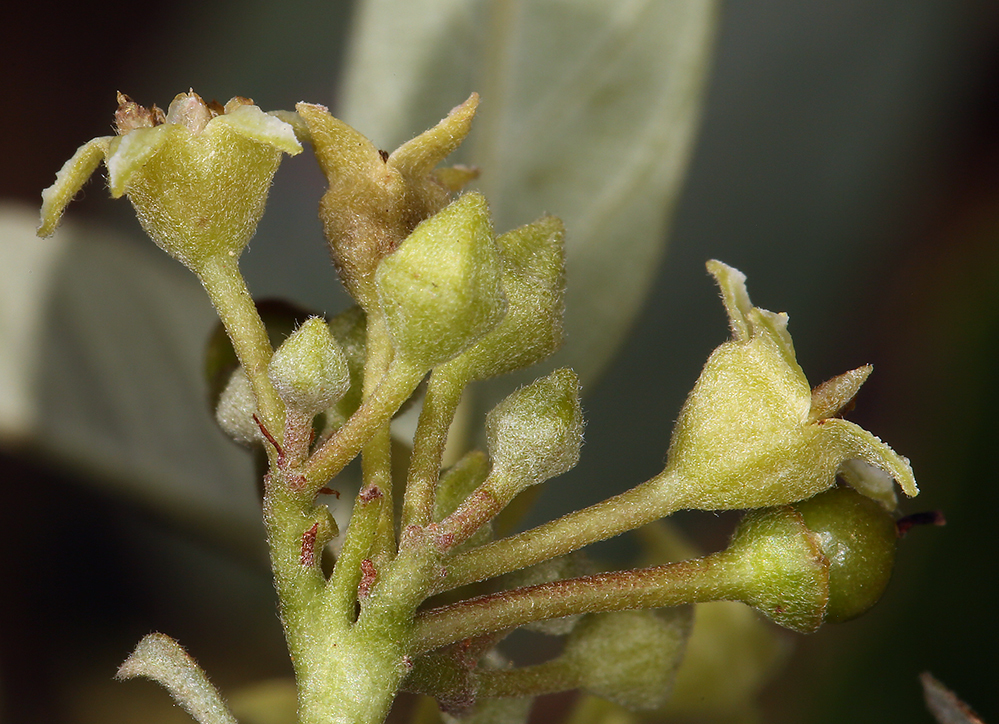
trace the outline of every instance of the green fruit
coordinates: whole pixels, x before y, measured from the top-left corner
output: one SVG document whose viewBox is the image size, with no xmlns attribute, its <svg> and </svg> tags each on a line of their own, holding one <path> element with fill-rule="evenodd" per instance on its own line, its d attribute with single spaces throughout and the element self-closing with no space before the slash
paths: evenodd
<svg viewBox="0 0 999 724">
<path fill-rule="evenodd" d="M 849 620 L 863 614 L 879 600 L 889 581 L 894 563 L 897 535 L 894 519 L 879 503 L 849 488 L 842 487 L 832 489 L 794 506 L 802 516 L 807 527 L 818 536 L 823 552 L 829 561 L 829 597 L 825 617 L 827 622 L 840 622 Z"/>
</svg>

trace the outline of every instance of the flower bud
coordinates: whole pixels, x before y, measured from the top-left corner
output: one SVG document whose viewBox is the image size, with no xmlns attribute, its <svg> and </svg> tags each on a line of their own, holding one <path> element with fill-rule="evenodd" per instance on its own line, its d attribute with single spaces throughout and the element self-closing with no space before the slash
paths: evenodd
<svg viewBox="0 0 999 724">
<path fill-rule="evenodd" d="M 416 368 L 428 370 L 456 356 L 496 326 L 507 308 L 501 282 L 502 264 L 496 249 L 485 199 L 478 193 L 468 193 L 418 226 L 397 251 L 384 259 L 378 267 L 376 278 L 381 305 L 387 319 L 397 355 Z"/>
<path fill-rule="evenodd" d="M 548 216 L 502 235 L 496 240 L 503 262 L 502 282 L 508 305 L 507 312 L 498 325 L 475 344 L 448 364 L 462 370 L 462 377 L 471 380 L 488 378 L 531 366 L 552 354 L 563 344 L 564 286 L 564 226 L 559 218 Z"/>
<path fill-rule="evenodd" d="M 670 696 L 677 671 L 682 661 L 693 620 L 693 609 L 689 605 L 677 608 L 639 611 L 626 611 L 589 615 L 573 629 L 566 642 L 563 659 L 573 673 L 577 676 L 582 689 L 632 710 L 645 711 L 656 709 L 664 705 Z"/>
<path fill-rule="evenodd" d="M 206 345 L 204 361 L 204 373 L 208 389 L 208 399 L 210 410 L 216 410 L 221 394 L 229 383 L 233 373 L 240 365 L 237 355 L 221 321 L 214 326 Z M 255 303 L 256 308 L 265 326 L 271 346 L 276 347 L 307 319 L 316 313 L 305 308 L 280 299 L 266 299 Z"/>
<path fill-rule="evenodd" d="M 559 369 L 527 386 L 520 388 L 501 402 L 488 414 L 486 422 L 487 444 L 493 463 L 493 471 L 490 478 L 498 494 L 508 500 L 522 490 L 568 471 L 577 463 L 582 442 L 583 422 L 579 399 L 579 382 L 575 373 L 567 369 Z"/>
<path fill-rule="evenodd" d="M 382 259 L 393 253 L 418 224 L 444 208 L 451 192 L 458 190 L 478 174 L 470 169 L 434 169 L 436 165 L 458 147 L 469 131 L 478 103 L 478 96 L 473 94 L 466 102 L 458 106 L 436 126 L 404 144 L 390 154 L 381 151 L 362 134 L 334 117 L 322 106 L 301 103 L 296 108 L 308 129 L 317 159 L 329 185 L 320 205 L 320 215 L 338 272 L 348 292 L 368 311 L 378 303 L 373 276 Z"/>
<path fill-rule="evenodd" d="M 215 412 L 215 419 L 222 430 L 238 444 L 249 446 L 262 442 L 263 438 L 258 424 L 253 418 L 257 407 L 255 395 L 251 384 L 242 367 L 238 367 L 231 374 L 229 381 L 219 397 Z"/>
<path fill-rule="evenodd" d="M 349 388 L 341 398 L 325 411 L 326 415 L 324 432 L 335 430 L 342 426 L 358 408 L 362 401 L 363 375 L 366 353 L 366 317 L 360 306 L 353 306 L 332 318 L 329 322 L 329 329 L 338 345 L 343 351 L 349 373 Z"/>
<path fill-rule="evenodd" d="M 319 317 L 310 317 L 275 351 L 270 363 L 268 373 L 271 381 L 279 395 L 288 407 L 311 418 L 331 405 L 349 389 L 350 377 L 344 353 L 333 337 L 325 320 Z"/>
<path fill-rule="evenodd" d="M 878 601 L 886 588 L 893 569 L 897 539 L 896 525 L 893 517 L 877 502 L 846 486 L 832 489 L 794 506 L 810 531 L 817 535 L 822 550 L 829 562 L 829 598 L 824 619 L 829 622 L 840 622 L 852 619 L 864 613 Z"/>
<path fill-rule="evenodd" d="M 108 170 L 109 187 L 113 198 L 127 194 L 145 231 L 162 249 L 196 272 L 208 259 L 220 255 L 238 256 L 252 236 L 261 217 L 271 182 L 283 153 L 296 154 L 303 150 L 290 125 L 265 113 L 245 99 L 233 99 L 224 107 L 206 104 L 196 93 L 187 93 L 176 96 L 165 117 L 154 107 L 151 112 L 119 95 L 118 128 L 120 136 L 97 138 L 81 147 L 57 175 L 57 182 L 43 192 L 42 220 L 38 234 L 45 236 L 52 234 L 65 207 L 103 159 Z"/>
<path fill-rule="evenodd" d="M 871 369 L 865 366 L 818 387 L 814 395 L 797 363 L 785 316 L 751 306 L 742 273 L 713 260 L 707 266 L 720 285 L 734 338 L 717 348 L 708 360 L 679 417 L 671 443 L 667 473 L 675 473 L 682 507 L 725 509 L 771 506 L 803 500 L 831 487 L 839 470 L 850 460 L 861 460 L 893 477 L 910 497 L 918 492 L 908 461 L 866 430 L 835 416 L 851 399 Z"/>
</svg>

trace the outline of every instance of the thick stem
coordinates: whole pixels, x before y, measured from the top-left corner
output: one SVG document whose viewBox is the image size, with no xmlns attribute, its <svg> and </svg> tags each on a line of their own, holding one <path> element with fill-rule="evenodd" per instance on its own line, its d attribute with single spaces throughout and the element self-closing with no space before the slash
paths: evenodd
<svg viewBox="0 0 999 724">
<path fill-rule="evenodd" d="M 645 569 L 600 574 L 552 582 L 479 597 L 424 612 L 416 618 L 414 652 L 420 653 L 462 640 L 497 631 L 519 627 L 532 622 L 579 614 L 647 608 L 658 608 L 739 597 L 739 582 L 724 565 L 728 559 L 725 551 L 704 558 Z"/>
<path fill-rule="evenodd" d="M 265 480 L 264 515 L 273 572 L 280 605 L 281 616 L 290 653 L 298 676 L 307 677 L 316 664 L 316 640 L 319 635 L 328 636 L 338 629 L 346 630 L 323 618 L 320 608 L 321 595 L 327 584 L 321 569 L 319 552 L 332 533 L 323 517 L 329 514 L 309 503 L 304 503 L 298 494 L 292 491 L 284 472 L 274 470 Z"/>
<path fill-rule="evenodd" d="M 362 450 L 362 480 L 364 489 L 378 489 L 382 494 L 374 503 L 379 512 L 372 548 L 372 556 L 380 558 L 386 556 L 391 559 L 395 553 L 395 531 L 390 418 L 386 418 L 380 422 Z M 365 400 L 376 393 L 381 381 L 389 375 L 394 352 L 391 337 L 385 318 L 382 314 L 369 313 L 367 329 L 367 354 L 364 373 L 363 396 Z"/>
<path fill-rule="evenodd" d="M 195 271 L 206 290 L 232 343 L 238 358 L 253 388 L 256 398 L 260 419 L 270 433 L 280 441 L 284 426 L 284 407 L 268 376 L 268 366 L 273 352 L 266 330 L 238 267 L 237 258 L 223 253 L 209 258 Z"/>
<path fill-rule="evenodd" d="M 435 493 L 449 430 L 459 403 L 465 382 L 448 374 L 447 369 L 438 368 L 430 377 L 414 440 L 414 445 L 407 478 L 402 524 L 403 530 L 410 525 L 426 526 L 432 522 L 435 500 Z"/>
<path fill-rule="evenodd" d="M 494 577 L 572 552 L 589 544 L 615 536 L 668 515 L 683 507 L 686 499 L 685 490 L 668 470 L 663 473 L 625 492 L 596 504 L 519 534 L 479 547 L 455 557 L 448 567 L 448 575 L 433 592 L 438 593 L 477 581 Z"/>
<path fill-rule="evenodd" d="M 360 492 L 355 502 L 341 552 L 327 586 L 327 606 L 335 620 L 341 621 L 345 626 L 353 623 L 355 616 L 355 608 L 358 598 L 358 589 L 363 573 L 362 562 L 371 555 L 371 547 L 379 521 L 380 509 L 375 500 L 381 496 L 380 490 L 365 487 Z"/>
</svg>

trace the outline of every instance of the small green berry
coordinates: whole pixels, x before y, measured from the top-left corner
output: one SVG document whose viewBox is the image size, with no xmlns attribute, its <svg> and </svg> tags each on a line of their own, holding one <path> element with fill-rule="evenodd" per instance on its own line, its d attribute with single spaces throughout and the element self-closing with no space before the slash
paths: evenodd
<svg viewBox="0 0 999 724">
<path fill-rule="evenodd" d="M 895 557 L 897 536 L 894 519 L 879 503 L 847 487 L 832 489 L 794 506 L 803 518 L 807 527 L 818 536 L 822 549 L 829 562 L 829 597 L 825 617 L 827 622 L 841 622 L 855 618 L 870 609 L 881 597 L 890 579 Z"/>
</svg>

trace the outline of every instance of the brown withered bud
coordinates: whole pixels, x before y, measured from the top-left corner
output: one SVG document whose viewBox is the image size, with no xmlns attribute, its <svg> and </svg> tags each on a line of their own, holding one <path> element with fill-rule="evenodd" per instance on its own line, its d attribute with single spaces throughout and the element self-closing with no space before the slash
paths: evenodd
<svg viewBox="0 0 999 724">
<path fill-rule="evenodd" d="M 128 133 L 133 130 L 141 128 L 150 128 L 164 123 L 165 116 L 162 110 L 155 105 L 148 109 L 135 102 L 125 94 L 117 92 L 118 107 L 114 115 L 116 133 L 120 136 Z"/>
<path fill-rule="evenodd" d="M 378 303 L 373 281 L 375 270 L 382 259 L 395 251 L 418 224 L 444 208 L 450 200 L 450 194 L 475 177 L 476 172 L 470 169 L 434 169 L 444 158 L 458 147 L 467 134 L 478 103 L 478 96 L 473 94 L 466 102 L 458 106 L 436 126 L 404 144 L 390 154 L 381 151 L 363 135 L 333 116 L 322 106 L 301 103 L 296 109 L 307 126 L 318 161 L 330 185 L 321 202 L 320 213 L 335 265 L 346 288 L 364 309 L 372 309 Z"/>
</svg>

